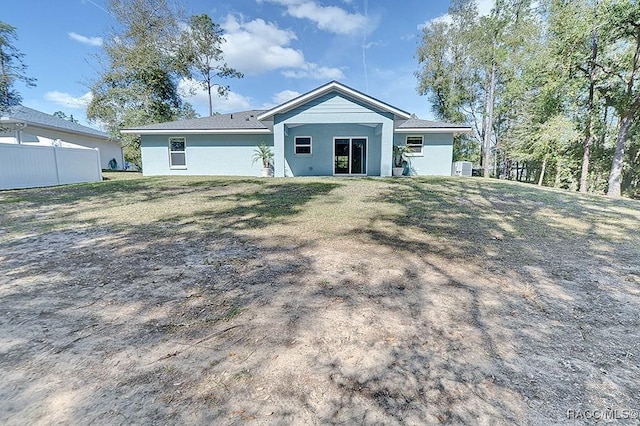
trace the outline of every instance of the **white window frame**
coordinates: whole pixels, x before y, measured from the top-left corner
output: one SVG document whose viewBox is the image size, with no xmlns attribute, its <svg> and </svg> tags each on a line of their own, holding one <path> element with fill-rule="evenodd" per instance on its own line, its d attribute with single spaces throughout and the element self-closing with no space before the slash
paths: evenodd
<svg viewBox="0 0 640 426">
<path fill-rule="evenodd" d="M 369 162 L 369 141 L 367 136 L 334 136 L 332 144 L 333 145 L 332 152 L 332 160 L 333 176 L 340 176 L 344 177 L 355 176 L 361 177 L 362 176 L 368 176 L 370 167 Z M 344 174 L 335 174 L 335 143 L 336 139 L 349 139 L 349 153 L 351 153 L 352 145 L 354 139 L 365 139 L 365 174 L 356 174 L 352 173 Z M 349 168 L 351 173 L 351 162 L 349 162 Z M 351 160 L 351 155 L 349 155 L 349 159 Z"/>
<path fill-rule="evenodd" d="M 294 155 L 299 156 L 311 156 L 313 152 L 313 141 L 311 136 L 295 136 L 294 139 Z M 309 145 L 300 145 L 302 147 L 306 147 L 308 146 L 310 151 L 309 153 L 298 153 L 297 150 L 298 146 L 297 141 L 299 139 L 309 139 Z"/>
<path fill-rule="evenodd" d="M 186 137 L 170 137 L 168 140 L 168 145 L 169 165 L 170 169 L 187 169 L 186 141 Z M 172 153 L 180 154 L 184 154 L 184 165 L 174 165 L 172 162 Z M 183 142 L 184 146 L 184 151 L 172 151 L 172 141 L 179 141 Z"/>
<path fill-rule="evenodd" d="M 423 156 L 424 154 L 424 135 L 407 135 L 406 137 L 405 144 L 407 148 L 416 147 L 419 145 L 416 143 L 411 143 L 410 144 L 409 139 L 413 138 L 414 139 L 420 138 L 420 150 L 418 151 L 410 151 L 412 152 L 405 154 L 408 156 Z"/>
</svg>

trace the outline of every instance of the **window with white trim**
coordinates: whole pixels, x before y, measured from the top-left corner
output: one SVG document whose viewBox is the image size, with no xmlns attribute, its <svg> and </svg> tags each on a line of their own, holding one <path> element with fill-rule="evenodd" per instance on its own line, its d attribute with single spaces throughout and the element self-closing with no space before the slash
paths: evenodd
<svg viewBox="0 0 640 426">
<path fill-rule="evenodd" d="M 169 139 L 169 158 L 170 168 L 186 168 L 186 139 L 183 137 L 173 137 Z"/>
<path fill-rule="evenodd" d="M 423 155 L 423 136 L 407 136 L 406 141 L 406 146 L 410 151 L 410 155 Z"/>
<path fill-rule="evenodd" d="M 294 151 L 296 155 L 312 155 L 312 138 L 309 136 L 299 136 L 294 138 Z"/>
</svg>

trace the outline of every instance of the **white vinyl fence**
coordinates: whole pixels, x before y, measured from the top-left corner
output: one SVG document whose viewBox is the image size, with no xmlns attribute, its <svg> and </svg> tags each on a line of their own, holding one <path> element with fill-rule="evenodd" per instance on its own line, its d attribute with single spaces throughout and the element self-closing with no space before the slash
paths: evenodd
<svg viewBox="0 0 640 426">
<path fill-rule="evenodd" d="M 89 148 L 74 148 L 0 143 L 0 189 L 12 189 L 51 186 L 64 184 L 101 181 L 102 177 L 99 150 Z"/>
</svg>

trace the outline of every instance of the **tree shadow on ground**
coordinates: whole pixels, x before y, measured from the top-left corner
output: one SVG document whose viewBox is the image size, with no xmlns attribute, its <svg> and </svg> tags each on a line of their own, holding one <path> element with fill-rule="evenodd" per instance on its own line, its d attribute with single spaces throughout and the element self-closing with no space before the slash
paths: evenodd
<svg viewBox="0 0 640 426">
<path fill-rule="evenodd" d="M 342 184 L 326 181 L 328 182 L 291 182 L 284 185 L 267 185 L 251 191 L 245 191 L 211 197 L 212 201 L 225 201 L 228 206 L 213 210 L 202 210 L 194 214 L 190 213 L 183 218 L 187 220 L 207 221 L 212 225 L 218 225 L 225 228 L 244 229 L 258 229 L 296 216 L 311 200 L 323 197 L 330 193 L 333 189 L 339 188 Z"/>
<path fill-rule="evenodd" d="M 309 260 L 289 247 L 262 247 L 259 240 L 236 234 L 235 229 L 260 228 L 295 215 L 307 203 L 339 186 L 335 183 L 295 183 L 267 188 L 262 192 L 246 190 L 256 182 L 237 182 L 241 195 L 232 195 L 238 205 L 210 214 L 204 209 L 195 212 L 189 230 L 181 219 L 115 227 L 102 224 L 89 228 L 73 226 L 85 211 L 82 207 L 74 210 L 58 199 L 52 203 L 76 212 L 54 222 L 56 230 L 32 228 L 33 237 L 11 239 L 0 245 L 2 262 L 0 333 L 4 348 L 0 353 L 0 364 L 6 380 L 2 386 L 4 419 L 46 417 L 53 421 L 129 422 L 142 420 L 200 422 L 207 418 L 224 418 L 229 415 L 227 406 L 208 407 L 208 401 L 219 397 L 233 401 L 235 388 L 247 378 L 246 368 L 233 368 L 230 376 L 201 386 L 218 385 L 231 390 L 210 395 L 203 389 L 194 389 L 212 368 L 226 360 L 235 361 L 229 350 L 243 352 L 247 347 L 256 310 L 286 298 L 293 277 L 307 276 Z M 197 182 L 195 188 L 215 198 L 221 185 Z M 298 315 L 286 309 L 280 322 L 283 330 L 289 330 Z M 189 404 L 192 397 L 199 409 L 192 413 L 170 403 L 175 400 Z M 85 199 L 95 195 L 73 196 L 74 201 L 90 210 L 95 207 Z M 181 371 L 183 364 L 195 353 L 203 358 Z M 268 335 L 280 325 L 273 321 L 260 330 Z M 164 191 L 165 195 L 191 191 L 180 186 L 178 190 Z M 120 401 L 129 400 L 136 410 L 124 409 Z M 173 396 L 174 385 L 180 381 L 187 383 Z M 116 198 L 134 189 L 131 185 Z"/>
<path fill-rule="evenodd" d="M 600 261 L 619 258 L 621 245 L 601 239 L 600 221 L 590 218 L 584 228 L 559 229 L 547 220 L 549 207 L 528 196 L 506 196 L 502 190 L 455 180 L 405 180 L 394 182 L 369 204 L 393 205 L 392 213 L 372 214 L 366 227 L 354 227 L 340 239 L 324 241 L 293 234 L 285 243 L 269 234 L 274 225 L 298 221 L 320 199 L 351 185 L 339 180 L 254 184 L 254 180 L 236 186 L 219 183 L 168 184 L 183 192 L 198 188 L 198 203 L 147 222 L 125 226 L 99 220 L 94 228 L 72 226 L 84 212 L 70 210 L 60 229 L 34 229 L 34 238 L 0 240 L 0 367 L 4 380 L 0 387 L 0 421 L 29 420 L 68 423 L 236 423 L 545 424 L 562 422 L 567 409 L 591 408 L 585 404 L 631 407 L 640 382 L 633 358 L 620 353 L 638 353 L 634 337 L 638 327 L 638 295 L 632 297 L 634 282 L 621 282 L 621 275 L 595 270 Z M 582 232 L 594 232 L 593 253 L 580 252 Z M 630 251 L 636 239 L 621 243 Z M 509 214 L 502 220 L 496 209 Z"/>
<path fill-rule="evenodd" d="M 566 420 L 566 411 L 630 407 L 639 391 L 637 368 L 632 360 L 640 345 L 627 337 L 640 323 L 635 313 L 640 306 L 638 282 L 628 277 L 640 271 L 637 262 L 639 217 L 630 210 L 612 209 L 607 200 L 590 203 L 584 197 L 568 198 L 560 195 L 534 192 L 520 187 L 482 185 L 473 181 L 417 180 L 394 181 L 388 192 L 372 202 L 398 204 L 403 212 L 375 218 L 367 228 L 354 230 L 352 234 L 417 260 L 413 270 L 429 272 L 423 282 L 430 308 L 457 293 L 468 294 L 468 300 L 448 307 L 461 315 L 454 321 L 447 321 L 448 331 L 466 323 L 467 335 L 477 334 L 478 340 L 439 352 L 431 330 L 436 321 L 423 328 L 419 334 L 430 343 L 414 355 L 411 351 L 396 353 L 375 380 L 360 380 L 358 374 L 351 375 L 347 382 L 355 383 L 353 397 L 376 395 L 379 406 L 388 411 L 389 384 L 399 358 L 430 360 L 444 353 L 448 364 L 439 371 L 440 377 L 425 378 L 420 364 L 406 371 L 404 383 L 431 383 L 446 377 L 471 392 L 446 392 L 441 387 L 439 397 L 448 396 L 441 404 L 450 409 L 427 420 L 460 423 L 473 422 L 473 411 L 479 409 L 493 422 L 546 424 Z M 519 417 L 517 407 L 500 405 L 509 399 L 509 393 L 521 396 L 529 410 L 527 417 Z M 616 222 L 615 236 L 608 235 L 606 224 Z M 487 405 L 467 400 L 480 396 Z M 425 392 L 416 388 L 412 401 Z M 632 309 L 619 309 L 621 302 Z M 396 390 L 395 401 L 403 401 Z M 497 386 L 505 392 L 500 399 Z M 469 375 L 470 368 L 481 376 Z M 408 412 L 403 408 L 398 421 Z"/>
</svg>

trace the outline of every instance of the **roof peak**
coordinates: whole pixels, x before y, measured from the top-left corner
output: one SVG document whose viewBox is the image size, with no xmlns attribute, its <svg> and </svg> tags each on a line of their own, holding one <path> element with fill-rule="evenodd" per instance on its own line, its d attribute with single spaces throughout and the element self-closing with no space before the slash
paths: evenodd
<svg viewBox="0 0 640 426">
<path fill-rule="evenodd" d="M 377 99 L 358 90 L 348 86 L 335 80 L 329 82 L 303 94 L 295 98 L 285 102 L 265 112 L 258 117 L 259 120 L 264 120 L 272 117 L 276 114 L 288 111 L 313 99 L 328 93 L 333 90 L 337 90 L 345 94 L 353 97 L 363 102 L 381 109 L 385 111 L 393 113 L 397 118 L 406 119 L 412 117 L 409 113 Z"/>
</svg>

